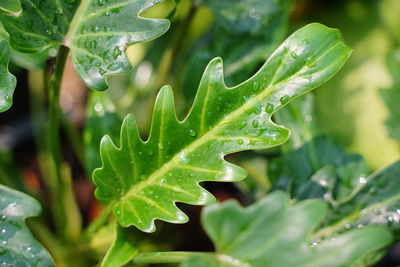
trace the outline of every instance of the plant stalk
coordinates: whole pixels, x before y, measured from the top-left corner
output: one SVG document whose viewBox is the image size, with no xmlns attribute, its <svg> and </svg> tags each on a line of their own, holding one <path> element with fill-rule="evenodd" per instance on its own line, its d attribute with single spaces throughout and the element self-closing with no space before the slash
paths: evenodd
<svg viewBox="0 0 400 267">
<path fill-rule="evenodd" d="M 65 66 L 69 51 L 68 47 L 61 46 L 58 54 L 52 75 L 50 79 L 49 104 L 49 115 L 46 135 L 47 135 L 48 146 L 47 147 L 51 166 L 51 191 L 54 204 L 53 211 L 54 221 L 56 225 L 57 231 L 61 236 L 64 230 L 66 213 L 64 212 L 63 193 L 63 185 L 60 168 L 61 162 L 60 126 L 60 108 L 59 104 L 60 98 L 60 88 Z"/>
<path fill-rule="evenodd" d="M 176 252 L 155 252 L 141 253 L 136 255 L 133 259 L 133 263 L 138 264 L 147 264 L 170 263 L 179 263 L 189 259 L 189 258 L 197 256 L 207 256 L 209 257 L 213 255 L 213 253 L 201 252 L 192 252 L 178 251 Z"/>
</svg>

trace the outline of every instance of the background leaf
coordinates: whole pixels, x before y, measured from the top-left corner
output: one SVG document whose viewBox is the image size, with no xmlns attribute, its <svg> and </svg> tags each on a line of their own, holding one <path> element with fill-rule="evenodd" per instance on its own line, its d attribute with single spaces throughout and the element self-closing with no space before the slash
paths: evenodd
<svg viewBox="0 0 400 267">
<path fill-rule="evenodd" d="M 87 106 L 85 127 L 83 137 L 85 148 L 86 163 L 87 167 L 87 172 L 90 176 L 95 168 L 101 167 L 101 161 L 99 157 L 99 147 L 101 139 L 104 135 L 108 135 L 118 142 L 119 142 L 119 130 L 122 120 L 115 111 L 116 109 L 106 93 L 92 91 L 89 96 Z"/>
<path fill-rule="evenodd" d="M 184 121 L 178 121 L 175 115 L 172 92 L 169 87 L 164 87 L 159 94 L 155 105 L 150 136 L 146 143 L 140 139 L 133 116 L 127 116 L 122 126 L 119 148 L 107 136 L 102 140 L 101 147 L 102 168 L 95 171 L 93 175 L 94 181 L 97 186 L 96 197 L 103 201 L 114 205 L 114 214 L 122 226 L 134 225 L 143 231 L 150 232 L 155 230 L 154 220 L 158 219 L 175 223 L 187 222 L 187 217 L 176 207 L 175 202 L 182 202 L 192 204 L 207 204 L 214 198 L 198 184 L 203 181 L 236 181 L 244 178 L 247 174 L 244 170 L 224 160 L 224 155 L 239 151 L 253 149 L 263 149 L 281 144 L 286 141 L 289 134 L 288 130 L 273 123 L 270 118 L 273 113 L 294 98 L 318 86 L 336 73 L 348 58 L 350 50 L 342 41 L 339 31 L 317 24 L 310 24 L 291 35 L 272 55 L 258 73 L 247 81 L 233 88 L 227 88 L 223 80 L 222 63 L 220 59 L 213 60 L 206 69 L 199 87 L 197 97 L 190 112 Z"/>
<path fill-rule="evenodd" d="M 274 192 L 258 202 L 246 208 L 241 208 L 236 201 L 228 201 L 222 204 L 216 204 L 205 208 L 202 214 L 202 223 L 205 230 L 215 245 L 216 253 L 214 257 L 202 259 L 198 258 L 181 265 L 186 267 L 203 266 L 247 266 L 251 267 L 288 266 L 349 266 L 361 258 L 373 251 L 388 245 L 392 239 L 391 234 L 383 228 L 377 227 L 367 227 L 350 231 L 318 243 L 310 243 L 310 236 L 327 213 L 327 207 L 321 200 L 309 200 L 300 202 L 294 205 L 290 205 L 286 194 L 279 192 Z"/>
<path fill-rule="evenodd" d="M 380 93 L 389 110 L 388 117 L 385 122 L 387 128 L 390 136 L 393 138 L 400 140 L 400 111 L 398 108 L 398 101 L 400 98 L 400 49 L 397 49 L 392 53 L 388 56 L 387 61 L 390 72 L 393 79 L 393 86 L 389 89 L 384 89 L 380 90 Z"/>
<path fill-rule="evenodd" d="M 101 264 L 101 267 L 117 267 L 122 266 L 128 263 L 134 256 L 134 255 L 138 253 L 138 249 L 128 240 L 124 232 L 124 229 L 117 225 L 116 236 L 115 240 L 106 255 Z"/>
<path fill-rule="evenodd" d="M 0 40 L 0 78 L 0 112 L 3 112 L 9 109 L 12 105 L 12 97 L 14 90 L 16 86 L 16 77 L 8 71 L 8 66 L 10 58 L 10 46 L 6 40 Z"/>
<path fill-rule="evenodd" d="M 125 53 L 128 46 L 135 43 L 153 39 L 164 33 L 169 28 L 169 21 L 160 19 L 143 19 L 137 15 L 162 0 L 136 0 L 126 1 L 122 0 L 112 1 L 108 0 L 66 1 L 59 1 L 21 0 L 22 12 L 18 17 L 6 12 L 0 15 L 4 27 L 10 35 L 10 41 L 14 49 L 23 52 L 40 52 L 48 48 L 63 45 L 67 46 L 71 49 L 74 65 L 83 81 L 92 89 L 101 90 L 107 89 L 106 78 L 111 74 L 128 72 L 132 68 Z"/>
<path fill-rule="evenodd" d="M 45 267 L 50 266 L 55 266 L 53 261 L 50 255 L 32 235 L 24 222 L 26 218 L 39 215 L 41 211 L 40 204 L 34 199 L 27 195 L 4 186 L 0 185 L 0 262 L 6 266 L 41 266 Z"/>
</svg>

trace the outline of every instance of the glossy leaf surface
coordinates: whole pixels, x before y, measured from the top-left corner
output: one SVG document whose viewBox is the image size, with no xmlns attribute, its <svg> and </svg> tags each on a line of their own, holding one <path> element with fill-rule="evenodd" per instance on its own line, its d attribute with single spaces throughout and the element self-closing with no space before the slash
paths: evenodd
<svg viewBox="0 0 400 267">
<path fill-rule="evenodd" d="M 20 0 L 2 0 L 0 4 L 0 10 L 4 10 L 3 11 L 16 13 L 21 11 L 21 5 L 19 1 Z"/>
<path fill-rule="evenodd" d="M 253 149 L 264 149 L 281 144 L 287 140 L 289 133 L 287 129 L 272 122 L 271 115 L 289 101 L 323 83 L 339 70 L 350 54 L 350 50 L 343 42 L 339 31 L 317 24 L 310 24 L 291 35 L 273 54 L 257 74 L 245 82 L 233 88 L 226 88 L 223 78 L 222 61 L 218 59 L 213 60 L 205 71 L 192 109 L 183 121 L 176 119 L 171 88 L 165 87 L 160 91 L 155 105 L 150 135 L 149 139 L 145 142 L 140 139 L 134 118 L 130 115 L 124 120 L 121 131 L 120 146 L 116 147 L 108 136 L 103 139 L 101 145 L 102 168 L 94 171 L 93 178 L 97 186 L 96 197 L 105 202 L 114 204 L 114 215 L 122 226 L 134 225 L 143 231 L 150 232 L 155 230 L 154 220 L 158 219 L 175 223 L 183 223 L 187 221 L 186 215 L 176 207 L 175 202 L 182 202 L 190 204 L 207 204 L 214 200 L 213 196 L 198 184 L 203 181 L 235 181 L 243 179 L 247 174 L 244 170 L 223 160 L 225 155 L 239 151 Z"/>
<path fill-rule="evenodd" d="M 0 39 L 0 112 L 4 112 L 10 108 L 12 104 L 12 98 L 14 90 L 16 86 L 16 77 L 9 72 L 8 67 L 9 62 L 10 58 L 10 47 L 7 41 Z"/>
<path fill-rule="evenodd" d="M 41 211 L 40 204 L 34 199 L 27 195 L 4 186 L 0 185 L 0 263 L 4 266 L 41 266 L 46 267 L 51 266 L 55 266 L 51 257 L 38 241 L 33 237 L 25 223 L 26 218 L 39 215 Z"/>
<path fill-rule="evenodd" d="M 374 224 L 382 225 L 386 225 L 393 229 L 399 229 L 400 217 L 400 186 L 397 179 L 400 177 L 400 163 L 399 161 L 371 175 L 365 179 L 360 187 L 359 187 L 353 192 L 352 197 L 349 201 L 333 210 L 332 214 L 329 219 L 330 223 L 333 224 L 338 223 L 336 226 L 337 230 L 342 229 L 346 229 Z"/>
<path fill-rule="evenodd" d="M 193 259 L 182 265 L 186 267 L 207 266 L 244 266 L 248 267 L 293 266 L 309 267 L 314 266 L 349 266 L 372 251 L 384 247 L 390 243 L 392 239 L 391 235 L 386 229 L 377 227 L 367 227 L 346 232 L 333 238 L 322 241 L 318 244 L 311 243 L 310 236 L 327 213 L 327 207 L 325 203 L 319 200 L 309 200 L 300 202 L 294 205 L 290 205 L 287 195 L 281 192 L 274 192 L 267 197 L 246 208 L 241 207 L 237 202 L 231 201 L 206 207 L 202 214 L 202 223 L 206 232 L 213 242 L 216 248 L 216 253 L 214 257 Z"/>
<path fill-rule="evenodd" d="M 283 155 L 277 158 L 271 159 L 268 170 L 269 177 L 274 185 L 273 189 L 282 189 L 289 192 L 293 198 L 299 199 L 316 198 L 324 198 L 330 201 L 342 200 L 347 197 L 358 187 L 362 185 L 369 172 L 367 165 L 363 158 L 359 155 L 348 153 L 327 137 L 322 135 L 317 122 L 317 114 L 314 109 L 313 94 L 309 94 L 289 104 L 287 108 L 280 110 L 275 117 L 278 123 L 288 126 L 293 131 L 289 141 L 283 145 Z"/>
<path fill-rule="evenodd" d="M 63 1 L 53 0 L 48 1 L 32 0 L 21 0 L 22 12 L 19 16 L 5 12 L 0 17 L 4 27 L 10 35 L 11 45 L 17 50 L 30 53 L 43 51 L 47 48 L 62 45 L 68 46 L 71 50 L 74 64 L 82 80 L 92 89 L 103 90 L 107 88 L 106 79 L 109 74 L 124 73 L 130 71 L 132 67 L 128 61 L 125 51 L 129 45 L 155 38 L 164 33 L 169 27 L 169 21 L 158 19 L 144 19 L 137 15 L 159 2 L 161 0 L 84 0 L 80 1 L 76 0 Z"/>
</svg>

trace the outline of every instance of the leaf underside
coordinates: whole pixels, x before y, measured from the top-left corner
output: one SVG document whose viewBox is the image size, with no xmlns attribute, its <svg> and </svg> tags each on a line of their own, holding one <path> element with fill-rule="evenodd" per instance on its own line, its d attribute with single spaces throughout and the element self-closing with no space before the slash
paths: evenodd
<svg viewBox="0 0 400 267">
<path fill-rule="evenodd" d="M 204 181 L 239 181 L 247 175 L 243 169 L 224 160 L 225 155 L 240 151 L 252 149 L 263 149 L 282 144 L 287 140 L 289 133 L 287 129 L 272 122 L 271 115 L 289 101 L 320 85 L 336 73 L 348 58 L 350 50 L 343 42 L 339 31 L 317 24 L 310 24 L 291 35 L 273 54 L 259 71 L 247 81 L 233 88 L 227 88 L 223 80 L 222 60 L 218 58 L 210 62 L 200 83 L 198 92 L 191 110 L 183 121 L 178 120 L 175 113 L 172 90 L 167 86 L 162 88 L 156 100 L 149 139 L 145 143 L 140 139 L 134 117 L 128 114 L 122 125 L 119 148 L 115 146 L 111 139 L 107 136 L 102 139 L 101 148 L 102 168 L 95 170 L 92 178 L 97 186 L 96 197 L 106 203 L 112 202 L 114 214 L 122 226 L 134 225 L 142 231 L 151 232 L 155 230 L 154 220 L 158 219 L 174 223 L 183 223 L 188 220 L 187 216 L 175 206 L 175 202 L 180 202 L 198 205 L 214 202 L 214 197 L 198 184 Z"/>
<path fill-rule="evenodd" d="M 70 48 L 76 70 L 87 86 L 96 90 L 103 90 L 107 88 L 106 77 L 112 74 L 129 72 L 132 68 L 125 53 L 126 48 L 132 44 L 153 39 L 164 33 L 169 27 L 169 21 L 162 19 L 146 19 L 137 15 L 163 0 L 72 0 L 65 1 L 55 0 L 21 0 L 22 12 L 18 15 L 6 12 L 0 13 L 0 19 L 10 36 L 10 41 L 13 48 L 19 51 L 29 53 L 40 52 L 50 47 L 64 45 Z"/>
<path fill-rule="evenodd" d="M 39 215 L 41 211 L 39 203 L 34 199 L 29 196 L 17 191 L 4 186 L 0 185 L 0 263 L 4 266 L 40 266 L 42 267 L 55 266 L 53 261 L 50 255 L 32 235 L 24 222 L 26 218 Z"/>
<path fill-rule="evenodd" d="M 392 240 L 392 236 L 386 229 L 374 226 L 349 231 L 314 244 L 309 237 L 327 213 L 327 205 L 321 200 L 308 200 L 300 202 L 294 205 L 290 205 L 289 198 L 282 192 L 276 191 L 265 198 L 246 208 L 241 207 L 236 201 L 228 201 L 222 204 L 216 204 L 205 208 L 202 214 L 202 223 L 205 230 L 215 245 L 217 255 L 210 257 L 201 257 L 192 259 L 181 265 L 186 267 L 221 266 L 237 266 L 256 267 L 289 266 L 307 267 L 316 266 L 349 266 L 366 255 L 389 244 Z"/>
<path fill-rule="evenodd" d="M 9 62 L 10 58 L 10 46 L 6 40 L 0 40 L 0 112 L 3 112 L 9 109 L 12 105 L 12 97 L 14 90 L 16 86 L 16 78 L 9 72 L 8 67 Z"/>
</svg>

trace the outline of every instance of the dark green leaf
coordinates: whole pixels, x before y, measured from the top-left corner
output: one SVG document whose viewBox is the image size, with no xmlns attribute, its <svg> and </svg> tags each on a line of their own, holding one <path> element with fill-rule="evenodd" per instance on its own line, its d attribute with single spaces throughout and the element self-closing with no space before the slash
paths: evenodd
<svg viewBox="0 0 400 267">
<path fill-rule="evenodd" d="M 249 1 L 206 1 L 205 5 L 210 7 L 217 21 L 214 27 L 204 36 L 201 39 L 195 47 L 190 50 L 190 57 L 184 69 L 183 81 L 184 93 L 190 100 L 195 97 L 197 85 L 201 78 L 201 73 L 204 68 L 211 59 L 218 56 L 224 58 L 225 68 L 225 77 L 228 84 L 236 84 L 246 79 L 256 71 L 258 67 L 262 64 L 287 35 L 287 24 L 292 0 L 277 1 L 269 0 L 251 0 Z M 235 14 L 242 13 L 238 16 L 224 16 L 228 14 Z M 245 25 L 240 23 L 245 20 Z M 257 16 L 253 14 L 258 12 Z M 256 12 L 256 7 L 259 7 Z"/>
<path fill-rule="evenodd" d="M 0 185 L 0 263 L 4 266 L 39 266 L 44 267 L 51 266 L 55 266 L 53 261 L 50 255 L 32 235 L 25 224 L 25 220 L 26 218 L 39 215 L 41 211 L 40 204 L 34 199 L 27 195 L 4 186 Z"/>
<path fill-rule="evenodd" d="M 355 227 L 360 227 L 365 225 L 376 224 L 388 225 L 393 229 L 399 229 L 400 215 L 400 185 L 397 180 L 400 176 L 400 161 L 395 163 L 375 173 L 363 180 L 362 185 L 356 189 L 346 203 L 334 209 L 328 221 L 331 223 L 338 223 L 334 227 L 335 230 L 347 229 Z"/>
<path fill-rule="evenodd" d="M 284 0 L 280 1 L 268 0 L 221 0 L 217 1 L 209 0 L 205 0 L 203 3 L 211 9 L 218 23 L 227 31 L 237 34 L 249 33 L 255 35 L 263 35 L 272 30 L 275 25 L 280 23 L 282 19 L 286 19 L 282 15 L 282 10 L 288 10 L 293 0 Z"/>
<path fill-rule="evenodd" d="M 287 195 L 281 192 L 276 192 L 246 208 L 242 208 L 236 201 L 228 201 L 222 204 L 216 204 L 205 208 L 202 214 L 202 222 L 204 229 L 215 245 L 216 251 L 215 256 L 204 259 L 198 258 L 182 265 L 187 267 L 204 266 L 244 266 L 248 267 L 297 266 L 307 267 L 312 266 L 349 266 L 371 252 L 384 247 L 392 242 L 392 236 L 386 229 L 373 226 L 357 229 L 335 236 L 331 239 L 324 240 L 317 244 L 311 243 L 310 236 L 327 213 L 327 206 L 321 200 L 308 200 L 291 206 Z"/>
<path fill-rule="evenodd" d="M 21 0 L 22 13 L 18 15 L 7 13 L 0 15 L 3 25 L 10 35 L 10 41 L 14 49 L 24 52 L 39 52 L 51 47 L 62 45 L 68 46 L 71 50 L 73 61 L 78 73 L 84 82 L 92 89 L 103 90 L 107 88 L 106 79 L 110 74 L 129 72 L 132 68 L 125 53 L 126 48 L 132 44 L 156 38 L 165 32 L 169 26 L 169 21 L 160 19 L 147 19 L 139 17 L 138 14 L 156 4 L 162 0 L 84 0 L 80 1 L 76 0 L 61 1 L 55 0 L 44 1 L 38 0 Z"/>
<path fill-rule="evenodd" d="M 328 138 L 320 135 L 321 132 L 316 121 L 317 114 L 314 110 L 314 99 L 312 94 L 307 95 L 289 104 L 287 108 L 280 110 L 275 117 L 278 123 L 288 126 L 292 131 L 289 142 L 283 145 L 283 155 L 270 161 L 268 172 L 275 189 L 283 189 L 291 193 L 293 198 L 301 199 L 314 198 L 325 198 L 330 201 L 335 200 L 340 200 L 346 197 L 360 185 L 360 180 L 365 179 L 368 173 L 368 169 L 365 160 L 357 155 L 348 153 Z"/>
<path fill-rule="evenodd" d="M 16 78 L 8 70 L 8 66 L 10 58 L 10 46 L 6 40 L 0 40 L 0 112 L 4 112 L 10 108 L 12 104 L 12 97 L 14 90 L 16 86 Z"/>
<path fill-rule="evenodd" d="M 117 225 L 116 237 L 114 242 L 105 256 L 101 264 L 101 267 L 118 267 L 122 266 L 126 264 L 138 253 L 138 249 L 127 239 L 123 229 Z"/>
<path fill-rule="evenodd" d="M 101 139 L 104 135 L 108 135 L 118 142 L 119 142 L 119 129 L 122 120 L 115 111 L 115 107 L 109 98 L 108 95 L 103 92 L 98 92 L 92 91 L 89 97 L 87 108 L 87 113 L 84 134 L 85 153 L 87 168 L 87 172 L 90 176 L 95 168 L 101 167 L 101 161 L 99 157 L 99 146 Z"/>
<path fill-rule="evenodd" d="M 339 31 L 317 24 L 310 24 L 292 34 L 272 55 L 258 73 L 247 81 L 233 88 L 227 88 L 223 81 L 222 59 L 214 59 L 208 66 L 204 74 L 192 109 L 183 121 L 179 121 L 175 115 L 172 91 L 170 87 L 163 87 L 158 96 L 155 106 L 149 140 L 143 142 L 138 134 L 136 123 L 133 116 L 127 116 L 122 125 L 120 146 L 116 147 L 109 137 L 102 138 L 101 148 L 102 168 L 94 171 L 93 178 L 97 186 L 96 197 L 104 202 L 114 204 L 114 215 L 122 226 L 134 225 L 145 232 L 155 231 L 154 220 L 158 219 L 175 223 L 187 222 L 187 216 L 175 206 L 175 202 L 194 204 L 206 204 L 212 202 L 215 198 L 198 184 L 203 181 L 235 181 L 243 179 L 247 174 L 244 170 L 224 160 L 225 155 L 239 151 L 253 149 L 264 149 L 281 144 L 287 140 L 289 133 L 288 129 L 273 123 L 270 118 L 274 112 L 293 99 L 322 84 L 339 70 L 350 54 L 350 50 L 343 42 Z"/>
</svg>

